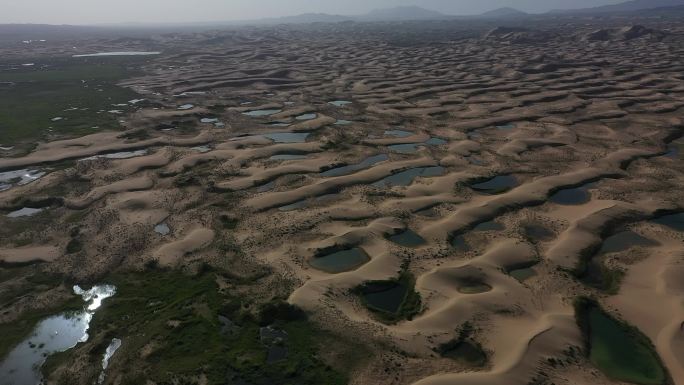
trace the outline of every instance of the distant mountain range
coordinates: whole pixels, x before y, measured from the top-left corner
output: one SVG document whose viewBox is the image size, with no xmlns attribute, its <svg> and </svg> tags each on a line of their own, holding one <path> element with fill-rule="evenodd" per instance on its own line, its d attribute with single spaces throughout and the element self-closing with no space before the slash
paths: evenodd
<svg viewBox="0 0 684 385">
<path fill-rule="evenodd" d="M 392 8 L 377 9 L 363 15 L 333 15 L 321 13 L 315 14 L 311 13 L 294 16 L 247 21 L 243 23 L 271 24 L 290 23 L 322 23 L 352 21 L 393 21 L 426 20 L 481 19 L 492 19 L 519 18 L 531 16 L 531 14 L 509 7 L 500 8 L 477 15 L 461 16 L 449 15 L 416 6 L 404 6 Z M 632 0 L 619 4 L 589 8 L 566 10 L 554 10 L 548 14 L 602 14 L 639 12 L 646 11 L 651 12 L 656 9 L 666 9 L 673 10 L 672 7 L 684 7 L 684 0 Z"/>
<path fill-rule="evenodd" d="M 684 6 L 684 0 L 632 0 L 622 3 L 590 8 L 571 10 L 556 10 L 551 12 L 554 13 L 621 13 L 645 10 L 651 10 L 659 8 L 674 7 Z"/>
<path fill-rule="evenodd" d="M 478 16 L 488 18 L 501 18 L 518 17 L 522 17 L 529 16 L 529 14 L 513 8 L 509 7 L 505 7 L 483 13 Z"/>
<path fill-rule="evenodd" d="M 338 15 L 322 13 L 308 13 L 291 16 L 253 20 L 175 23 L 127 23 L 100 25 L 101 28 L 120 28 L 144 30 L 148 28 L 165 29 L 177 28 L 196 29 L 211 27 L 250 25 L 297 24 L 353 22 L 392 21 L 431 20 L 466 20 L 489 19 L 510 19 L 530 17 L 543 17 L 545 14 L 531 14 L 509 7 L 495 9 L 478 15 L 458 16 L 446 14 L 416 6 L 402 6 L 393 8 L 377 9 L 362 15 Z M 669 16 L 673 17 L 684 16 L 684 0 L 631 0 L 619 4 L 580 9 L 550 11 L 547 15 L 582 15 L 627 14 L 636 12 L 641 16 Z M 0 25 L 0 40 L 15 40 L 18 35 L 25 36 L 45 36 L 50 34 L 51 29 L 57 28 L 62 32 L 66 31 L 74 34 L 85 33 L 80 29 L 85 27 L 34 25 L 28 24 L 23 26 L 19 25 Z M 93 33 L 96 31 L 87 31 Z"/>
</svg>

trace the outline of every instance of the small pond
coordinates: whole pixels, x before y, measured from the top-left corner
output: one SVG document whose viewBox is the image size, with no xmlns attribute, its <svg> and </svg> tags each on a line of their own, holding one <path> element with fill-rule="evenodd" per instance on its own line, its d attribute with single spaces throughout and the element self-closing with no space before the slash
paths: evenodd
<svg viewBox="0 0 684 385">
<path fill-rule="evenodd" d="M 261 110 L 254 110 L 242 113 L 245 115 L 251 117 L 263 117 L 273 115 L 282 112 L 282 110 L 280 109 L 265 109 Z"/>
<path fill-rule="evenodd" d="M 425 167 L 409 169 L 392 175 L 372 184 L 373 187 L 384 188 L 396 186 L 407 186 L 413 183 L 414 179 L 418 177 L 429 177 L 440 176 L 444 174 L 445 170 L 442 166 L 436 166 L 434 167 Z"/>
<path fill-rule="evenodd" d="M 500 175 L 483 182 L 474 184 L 470 186 L 473 190 L 481 193 L 486 194 L 492 195 L 504 193 L 517 186 L 518 182 L 514 176 L 510 175 Z"/>
<path fill-rule="evenodd" d="M 370 260 L 369 256 L 362 249 L 358 247 L 331 253 L 327 255 L 312 258 L 309 262 L 312 267 L 325 272 L 333 274 L 354 270 L 366 263 Z"/>
<path fill-rule="evenodd" d="M 337 100 L 328 102 L 330 104 L 337 107 L 342 107 L 348 105 L 352 103 L 351 101 L 341 100 Z"/>
<path fill-rule="evenodd" d="M 684 232 L 684 213 L 680 213 L 676 214 L 673 214 L 659 217 L 652 220 L 652 222 L 661 225 L 665 226 L 677 231 Z"/>
<path fill-rule="evenodd" d="M 419 235 L 410 229 L 408 229 L 398 234 L 389 236 L 388 235 L 387 239 L 392 242 L 405 247 L 418 247 L 426 244 L 427 242 Z"/>
<path fill-rule="evenodd" d="M 162 53 L 158 51 L 120 51 L 116 52 L 103 52 L 87 54 L 71 55 L 75 58 L 84 57 L 99 57 L 122 56 L 147 56 L 158 55 Z"/>
<path fill-rule="evenodd" d="M 331 169 L 320 173 L 320 177 L 333 177 L 346 175 L 354 173 L 361 170 L 369 168 L 378 163 L 388 160 L 390 158 L 385 154 L 381 154 L 372 156 L 365 159 L 361 162 L 356 164 L 348 165 Z"/>
<path fill-rule="evenodd" d="M 264 134 L 263 136 L 272 140 L 277 143 L 301 143 L 305 142 L 310 133 L 283 132 Z"/>
<path fill-rule="evenodd" d="M 104 300 L 114 295 L 117 290 L 114 286 L 104 285 L 94 287 L 88 290 L 84 290 L 77 286 L 73 288 L 75 294 L 81 296 L 86 303 L 83 310 L 74 312 L 69 312 L 47 318 L 39 322 L 31 335 L 12 350 L 0 365 L 0 378 L 4 381 L 2 385 L 37 385 L 42 381 L 40 369 L 47 357 L 53 354 L 71 349 L 80 342 L 85 342 L 90 337 L 87 333 L 91 319 Z"/>
<path fill-rule="evenodd" d="M 389 313 L 396 314 L 399 310 L 406 296 L 408 289 L 405 285 L 396 282 L 388 281 L 383 281 L 381 282 L 373 282 L 365 284 L 361 290 L 363 298 L 367 305 L 372 308 Z"/>
</svg>

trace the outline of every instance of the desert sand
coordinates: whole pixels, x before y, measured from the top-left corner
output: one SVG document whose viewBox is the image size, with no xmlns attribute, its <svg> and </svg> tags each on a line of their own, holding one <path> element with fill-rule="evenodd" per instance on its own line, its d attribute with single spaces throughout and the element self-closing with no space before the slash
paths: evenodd
<svg viewBox="0 0 684 385">
<path fill-rule="evenodd" d="M 0 260 L 7 263 L 36 263 L 85 281 L 121 267 L 143 269 L 151 260 L 168 269 L 190 269 L 202 263 L 226 266 L 220 244 L 229 238 L 244 260 L 227 267 L 238 273 L 243 266 L 258 264 L 292 283 L 286 292 L 289 302 L 304 309 L 317 324 L 364 342 L 376 357 L 350 374 L 351 384 L 506 384 L 620 384 L 601 372 L 584 356 L 569 357 L 568 350 L 583 348 L 584 342 L 574 317 L 573 300 L 582 295 L 595 296 L 607 312 L 638 328 L 651 340 L 674 384 L 684 384 L 684 234 L 649 221 L 666 213 L 684 212 L 684 164 L 669 146 L 684 134 L 684 24 L 647 19 L 651 31 L 618 32 L 632 20 L 569 20 L 541 23 L 532 30 L 505 33 L 488 24 L 460 26 L 439 22 L 391 27 L 376 24 L 289 26 L 180 34 L 154 42 L 162 54 L 147 61 L 139 74 L 120 83 L 151 103 L 124 117 L 123 130 L 45 142 L 21 157 L 0 157 L 0 172 L 34 168 L 48 172 L 41 180 L 0 192 L 0 208 L 8 213 L 40 199 L 53 198 L 51 225 L 35 232 L 29 246 L 13 238 L 0 240 Z M 403 269 L 413 276 L 422 305 L 413 318 L 387 324 L 366 309 L 352 290 L 365 282 L 396 278 Z M 608 264 L 625 272 L 618 290 L 611 295 L 581 282 L 571 273 L 613 233 L 626 227 L 659 244 L 653 247 L 634 247 L 610 255 Z M 475 325 L 472 338 L 487 352 L 487 364 L 476 368 L 435 354 L 438 346 L 452 340 L 463 323 Z M 351 270 L 333 274 L 313 268 L 310 261 L 328 252 L 360 247 L 370 260 Z M 564 205 L 550 200 L 557 192 L 589 185 L 588 200 Z M 82 251 L 66 253 L 70 227 L 65 218 L 78 212 Z M 427 242 L 417 247 L 402 247 L 386 239 L 409 228 Z M 477 190 L 471 186 L 505 174 L 515 181 L 499 191 Z M 125 40 L 91 39 L 78 47 L 125 50 Z M 516 266 L 533 266 L 534 276 L 521 282 L 509 274 Z M 550 231 L 550 237 L 533 240 L 523 229 L 532 223 Z M 475 279 L 490 288 L 482 293 L 464 292 L 460 283 Z M 146 154 L 126 159 L 84 158 L 146 149 Z M 154 232 L 155 225 L 168 222 L 172 232 L 164 237 Z M 268 278 L 260 288 L 266 297 L 277 280 Z M 16 61 L 30 53 L 7 49 L 8 57 Z M 219 225 L 222 217 L 234 219 L 237 225 L 227 230 Z M 494 230 L 478 230 L 478 226 L 493 221 L 502 225 Z M 355 166 L 330 177 L 320 174 L 344 166 Z M 46 56 L 59 54 L 57 47 L 30 54 Z M 387 159 L 364 165 L 366 158 L 384 154 Z M 192 123 L 192 130 L 172 129 L 181 121 Z M 460 236 L 468 249 L 451 246 Z M 388 361 L 401 363 L 387 372 Z M 402 179 L 402 173 L 425 169 Z M 224 125 L 201 122 L 208 117 Z"/>
</svg>

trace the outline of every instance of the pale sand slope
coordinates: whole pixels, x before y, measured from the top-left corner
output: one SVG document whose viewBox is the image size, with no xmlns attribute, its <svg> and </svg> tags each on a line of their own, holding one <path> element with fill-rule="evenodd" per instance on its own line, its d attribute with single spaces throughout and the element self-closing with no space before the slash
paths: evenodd
<svg viewBox="0 0 684 385">
<path fill-rule="evenodd" d="M 131 142 L 122 137 L 121 133 L 104 132 L 70 140 L 57 141 L 39 145 L 35 151 L 25 157 L 0 159 L 0 170 L 13 169 L 34 165 L 71 159 L 85 158 L 100 154 L 127 151 L 165 145 L 182 146 L 189 146 L 203 144 L 211 141 L 213 136 L 209 133 L 202 133 L 193 138 L 158 137 L 135 142 Z"/>
<path fill-rule="evenodd" d="M 653 229 L 645 235 L 660 235 L 651 239 L 658 239 L 663 244 L 656 249 L 649 250 L 649 257 L 630 266 L 621 286 L 619 294 L 606 299 L 607 304 L 618 311 L 621 317 L 647 335 L 654 344 L 658 353 L 669 371 L 676 384 L 682 384 L 684 380 L 684 279 L 684 249 L 679 239 L 663 236 L 661 229 Z"/>
<path fill-rule="evenodd" d="M 61 250 L 54 246 L 29 246 L 31 247 L 26 247 L 10 249 L 0 249 L 0 261 L 12 264 L 20 264 L 38 262 L 51 262 L 59 258 L 62 254 Z"/>
<path fill-rule="evenodd" d="M 132 191 L 145 190 L 152 188 L 154 185 L 154 181 L 150 178 L 146 176 L 142 176 L 136 178 L 126 179 L 106 185 L 94 188 L 84 197 L 78 199 L 66 200 L 66 206 L 75 209 L 82 209 L 87 207 L 98 200 L 110 194 Z"/>
</svg>

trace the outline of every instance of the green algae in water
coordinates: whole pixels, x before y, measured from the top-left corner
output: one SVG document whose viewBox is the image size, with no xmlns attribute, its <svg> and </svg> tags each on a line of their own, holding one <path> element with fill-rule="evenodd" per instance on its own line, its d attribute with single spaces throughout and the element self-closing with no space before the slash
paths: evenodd
<svg viewBox="0 0 684 385">
<path fill-rule="evenodd" d="M 617 320 L 605 313 L 594 300 L 582 299 L 576 305 L 578 322 L 587 340 L 589 348 L 589 359 L 594 365 L 609 377 L 617 380 L 642 385 L 657 385 L 666 384 L 668 376 L 651 343 L 639 330 Z"/>
</svg>

